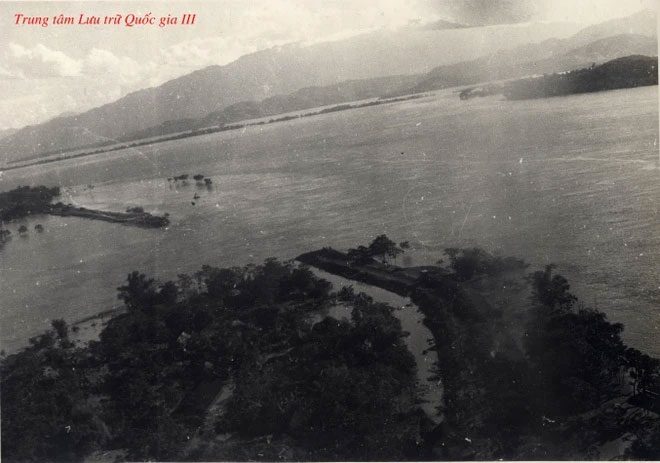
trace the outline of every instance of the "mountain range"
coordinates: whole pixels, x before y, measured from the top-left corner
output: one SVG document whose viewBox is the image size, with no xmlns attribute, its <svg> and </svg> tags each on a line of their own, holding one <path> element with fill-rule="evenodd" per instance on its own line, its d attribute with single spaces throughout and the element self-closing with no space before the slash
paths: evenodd
<svg viewBox="0 0 660 463">
<path fill-rule="evenodd" d="M 533 74 L 540 74 L 570 70 L 595 63 L 600 63 L 628 55 L 657 55 L 657 21 L 655 13 L 651 11 L 643 11 L 632 16 L 609 21 L 586 28 L 574 35 L 564 39 L 555 38 L 502 51 L 470 61 L 436 67 L 411 90 L 419 92 L 461 85 L 468 85 L 488 81 L 515 78 Z"/>
<path fill-rule="evenodd" d="M 657 56 L 657 38 L 636 34 L 621 34 L 596 40 L 585 45 L 579 45 L 572 40 L 556 41 L 539 44 L 531 49 L 525 46 L 525 51 L 529 51 L 529 56 L 536 56 L 536 59 L 521 59 L 521 55 L 512 54 L 505 52 L 467 62 L 438 67 L 432 70 L 411 89 L 407 89 L 406 92 L 421 92 L 456 86 L 474 84 L 482 82 L 509 79 L 532 75 L 572 70 L 595 63 L 599 64 L 614 59 L 631 55 Z"/>
<path fill-rule="evenodd" d="M 537 24 L 472 27 L 444 22 L 409 26 L 396 31 L 377 31 L 338 41 L 308 45 L 296 44 L 265 50 L 244 56 L 224 66 L 210 66 L 157 86 L 131 93 L 116 101 L 80 114 L 61 116 L 41 124 L 26 127 L 0 137 L 0 159 L 7 162 L 111 142 L 164 134 L 330 104 L 388 95 L 410 93 L 573 68 L 632 54 L 657 55 L 655 13 L 649 11 L 580 30 L 571 24 Z"/>
</svg>

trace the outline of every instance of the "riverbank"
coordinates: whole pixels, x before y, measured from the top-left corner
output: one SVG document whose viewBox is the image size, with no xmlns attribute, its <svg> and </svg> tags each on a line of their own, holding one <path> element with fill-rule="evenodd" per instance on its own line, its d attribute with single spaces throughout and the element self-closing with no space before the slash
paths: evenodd
<svg viewBox="0 0 660 463">
<path fill-rule="evenodd" d="M 76 345 L 83 348 L 89 341 L 98 341 L 101 333 L 109 321 L 113 318 L 126 311 L 123 307 L 115 307 L 115 308 L 107 310 L 101 312 L 75 321 L 70 324 L 70 330 L 69 339 Z"/>
<path fill-rule="evenodd" d="M 658 423 L 658 415 L 649 409 L 639 407 L 625 384 L 613 384 L 606 396 L 581 397 L 575 412 L 561 412 L 559 408 L 567 406 L 560 402 L 544 405 L 539 395 L 545 384 L 530 376 L 535 368 L 542 368 L 535 375 L 543 377 L 557 368 L 556 364 L 535 363 L 530 336 L 530 320 L 537 316 L 530 309 L 530 290 L 523 262 L 512 260 L 491 260 L 508 264 L 496 271 L 490 270 L 465 280 L 441 267 L 402 268 L 374 261 L 356 263 L 346 254 L 330 248 L 299 255 L 297 260 L 314 267 L 410 297 L 424 315 L 424 323 L 432 333 L 438 358 L 437 369 L 444 385 L 445 422 L 427 437 L 434 459 L 571 459 L 624 457 L 639 436 L 645 436 L 648 423 Z M 571 376 L 578 372 L 568 370 L 563 373 L 565 394 L 577 393 L 570 384 L 585 381 Z M 601 317 L 594 311 L 554 316 L 559 324 L 563 317 L 578 318 L 571 323 L 582 323 L 579 318 Z M 601 342 L 576 335 L 571 342 Z M 617 329 L 606 322 L 599 330 Z M 558 346 L 547 346 L 550 351 Z"/>
<path fill-rule="evenodd" d="M 330 282 L 335 290 L 339 292 L 346 290 L 351 286 L 356 294 L 362 293 L 372 298 L 374 302 L 385 304 L 395 308 L 393 315 L 400 321 L 402 329 L 406 334 L 405 341 L 408 349 L 414 356 L 417 368 L 417 386 L 421 400 L 420 407 L 428 418 L 428 422 L 431 427 L 436 426 L 443 421 L 443 385 L 436 371 L 438 363 L 437 353 L 431 348 L 433 344 L 433 335 L 423 323 L 424 317 L 417 306 L 408 298 L 374 285 L 363 283 L 321 270 L 316 267 L 311 267 L 316 276 Z M 320 321 L 327 316 L 340 320 L 351 320 L 352 307 L 344 301 L 338 301 L 326 311 L 316 314 L 316 320 Z"/>
<path fill-rule="evenodd" d="M 300 262 L 343 277 L 349 279 L 376 286 L 387 290 L 404 297 L 410 297 L 414 291 L 415 284 L 422 275 L 436 274 L 440 277 L 448 275 L 447 272 L 435 266 L 424 266 L 404 268 L 395 266 L 387 266 L 374 260 L 365 264 L 357 265 L 350 264 L 348 255 L 331 248 L 323 248 L 323 249 L 299 255 L 296 260 Z"/>
<path fill-rule="evenodd" d="M 348 254 L 329 248 L 302 254 L 295 259 L 300 262 L 343 277 L 379 287 L 411 299 L 417 305 L 424 316 L 423 323 L 433 335 L 434 344 L 429 348 L 437 352 L 438 362 L 436 367 L 444 387 L 444 421 L 426 436 L 433 447 L 433 456 L 437 459 L 464 459 L 486 457 L 487 453 L 480 454 L 478 449 L 488 445 L 477 441 L 470 429 L 483 418 L 482 401 L 477 396 L 479 392 L 475 387 L 474 368 L 476 363 L 465 345 L 466 341 L 479 339 L 484 345 L 492 344 L 491 320 L 496 314 L 486 302 L 479 307 L 471 307 L 465 289 L 454 280 L 448 271 L 436 266 L 403 268 L 384 264 L 374 260 L 359 264 L 351 263 Z M 454 316 L 460 311 L 471 320 L 467 323 L 462 323 Z"/>
</svg>

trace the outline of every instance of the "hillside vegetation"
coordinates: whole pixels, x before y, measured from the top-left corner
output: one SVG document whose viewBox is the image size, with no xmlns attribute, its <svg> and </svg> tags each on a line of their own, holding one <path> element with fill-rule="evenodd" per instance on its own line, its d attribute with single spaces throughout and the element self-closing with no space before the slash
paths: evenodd
<svg viewBox="0 0 660 463">
<path fill-rule="evenodd" d="M 463 90 L 460 94 L 460 98 L 465 100 L 470 98 L 501 94 L 511 100 L 515 100 L 550 97 L 636 87 L 658 85 L 658 58 L 645 56 L 629 56 L 607 62 L 601 65 L 559 73 L 547 74 L 542 76 L 522 79 L 501 83 L 488 84 Z"/>
</svg>

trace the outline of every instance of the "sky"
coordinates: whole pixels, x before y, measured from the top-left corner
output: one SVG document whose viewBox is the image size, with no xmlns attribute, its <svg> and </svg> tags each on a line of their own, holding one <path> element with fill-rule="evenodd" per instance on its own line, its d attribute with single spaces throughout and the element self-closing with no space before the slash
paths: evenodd
<svg viewBox="0 0 660 463">
<path fill-rule="evenodd" d="M 41 122 L 63 113 L 78 112 L 115 100 L 132 91 L 155 85 L 213 64 L 226 64 L 245 54 L 291 42 L 309 43 L 345 38 L 359 33 L 382 28 L 396 28 L 414 22 L 442 19 L 476 26 L 539 21 L 550 22 L 576 22 L 586 25 L 628 15 L 646 8 L 657 8 L 657 0 L 294 0 L 141 1 L 105 2 L 86 1 L 12 2 L 0 0 L 0 130 Z M 141 16 L 149 13 L 156 18 L 193 13 L 197 14 L 194 26 L 167 26 L 83 25 L 65 26 L 52 24 L 52 17 L 61 14 L 78 18 L 80 14 L 102 17 L 121 13 L 123 21 L 129 13 Z M 17 13 L 30 17 L 49 17 L 48 26 L 15 24 Z"/>
</svg>

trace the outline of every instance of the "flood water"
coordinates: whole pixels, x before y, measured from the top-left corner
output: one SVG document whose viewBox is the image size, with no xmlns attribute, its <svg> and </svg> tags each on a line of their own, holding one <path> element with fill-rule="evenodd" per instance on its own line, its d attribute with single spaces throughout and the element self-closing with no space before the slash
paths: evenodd
<svg viewBox="0 0 660 463">
<path fill-rule="evenodd" d="M 450 91 L 411 101 L 335 113 L 185 139 L 0 173 L 0 191 L 22 184 L 63 186 L 62 201 L 97 208 L 122 211 L 131 206 L 141 206 L 150 212 L 172 214 L 168 230 L 137 228 L 77 218 L 37 217 L 28 219 L 29 237 L 16 236 L 19 223 L 8 226 L 15 236 L 0 252 L 0 347 L 12 350 L 49 325 L 50 319 L 63 317 L 71 322 L 117 305 L 116 289 L 132 269 L 167 279 L 206 265 L 225 266 L 241 265 L 275 256 L 286 259 L 323 246 L 345 248 L 368 243 L 375 235 L 385 233 L 398 241 L 407 240 L 415 247 L 407 262 L 429 263 L 441 258 L 444 247 L 477 245 L 494 252 L 525 258 L 535 268 L 551 262 L 572 282 L 572 290 L 588 305 L 604 310 L 612 320 L 625 324 L 624 340 L 653 355 L 660 356 L 660 167 L 658 161 L 658 99 L 657 86 L 551 99 L 511 102 L 487 98 L 462 102 Z M 201 173 L 213 178 L 213 188 L 169 184 L 167 176 Z M 36 222 L 44 225 L 44 233 L 33 232 Z"/>
<path fill-rule="evenodd" d="M 406 346 L 414 357 L 417 370 L 417 384 L 419 396 L 422 400 L 420 407 L 435 424 L 442 422 L 442 415 L 440 410 L 442 406 L 443 388 L 441 381 L 435 369 L 438 362 L 438 356 L 436 350 L 428 350 L 434 345 L 432 332 L 423 324 L 423 315 L 415 304 L 409 299 L 378 287 L 351 280 L 314 268 L 313 272 L 318 276 L 332 283 L 335 291 L 339 291 L 343 287 L 353 287 L 356 293 L 364 293 L 370 296 L 375 302 L 388 304 L 395 309 L 393 315 L 400 321 L 402 330 L 408 334 L 405 338 Z M 340 304 L 331 308 L 328 315 L 339 320 L 344 319 L 351 320 L 352 308 Z"/>
</svg>

